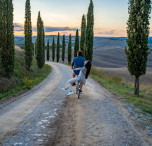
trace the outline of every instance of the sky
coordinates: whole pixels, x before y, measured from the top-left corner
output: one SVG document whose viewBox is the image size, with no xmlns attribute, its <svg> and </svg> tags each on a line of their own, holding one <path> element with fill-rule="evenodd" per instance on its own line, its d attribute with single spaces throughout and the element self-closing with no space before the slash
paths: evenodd
<svg viewBox="0 0 152 146">
<path fill-rule="evenodd" d="M 41 16 L 44 22 L 45 28 L 45 34 L 48 35 L 56 35 L 59 31 L 61 36 L 62 34 L 68 35 L 70 34 L 75 35 L 76 31 L 76 28 L 80 30 L 81 26 L 82 15 L 84 14 L 87 15 L 88 8 L 90 1 L 91 0 L 30 0 L 31 4 L 31 14 L 33 31 L 33 35 L 36 35 L 36 28 L 38 12 L 40 11 L 41 12 Z M 127 36 L 126 31 L 126 27 L 127 27 L 126 23 L 128 19 L 129 15 L 128 14 L 128 0 L 93 0 L 94 6 L 94 17 L 95 19 L 94 24 L 94 36 L 111 37 L 125 37 Z M 20 36 L 24 35 L 24 28 L 25 6 L 25 0 L 13 0 L 14 8 L 14 19 L 15 35 L 19 35 Z M 150 36 L 152 36 L 152 19 L 150 19 L 151 24 L 150 27 Z M 81 33 L 80 31 L 79 34 Z"/>
</svg>

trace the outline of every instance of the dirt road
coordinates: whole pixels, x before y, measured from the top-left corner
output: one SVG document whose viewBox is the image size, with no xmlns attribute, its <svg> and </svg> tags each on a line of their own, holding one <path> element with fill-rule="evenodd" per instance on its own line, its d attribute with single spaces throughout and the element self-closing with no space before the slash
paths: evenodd
<svg viewBox="0 0 152 146">
<path fill-rule="evenodd" d="M 21 145 L 28 145 L 72 146 L 98 146 L 102 145 L 109 146 L 113 145 L 118 146 L 134 145 L 135 146 L 152 145 L 152 137 L 149 136 L 147 131 L 135 120 L 115 97 L 100 85 L 92 79 L 88 79 L 87 83 L 79 100 L 77 99 L 75 94 L 69 97 L 61 91 L 61 88 L 65 86 L 67 80 L 71 78 L 71 68 L 62 64 L 48 62 L 52 67 L 52 72 L 40 85 L 36 86 L 31 90 L 16 98 L 12 98 L 7 101 L 1 102 L 0 107 L 0 145 L 12 145 L 16 146 Z M 72 89 L 75 91 L 75 88 Z"/>
</svg>

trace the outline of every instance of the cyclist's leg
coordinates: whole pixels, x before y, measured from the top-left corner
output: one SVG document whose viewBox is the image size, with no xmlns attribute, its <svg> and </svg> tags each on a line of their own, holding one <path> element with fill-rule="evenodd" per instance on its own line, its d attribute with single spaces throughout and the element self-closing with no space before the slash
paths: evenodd
<svg viewBox="0 0 152 146">
<path fill-rule="evenodd" d="M 68 81 L 69 91 L 72 92 L 72 84 L 75 83 L 75 82 L 80 80 L 80 77 L 76 76 L 78 77 L 72 78 L 72 79 Z"/>
<path fill-rule="evenodd" d="M 72 77 L 75 78 L 77 76 L 74 74 L 74 70 L 72 73 Z M 73 83 L 72 86 L 75 86 L 77 84 Z"/>
</svg>

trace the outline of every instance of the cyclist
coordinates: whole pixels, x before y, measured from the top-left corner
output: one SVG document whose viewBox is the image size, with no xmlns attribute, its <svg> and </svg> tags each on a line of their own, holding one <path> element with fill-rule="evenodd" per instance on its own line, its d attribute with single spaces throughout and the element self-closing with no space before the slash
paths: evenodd
<svg viewBox="0 0 152 146">
<path fill-rule="evenodd" d="M 85 85 L 87 77 L 88 78 L 91 68 L 91 63 L 89 60 L 84 62 L 84 67 L 80 68 L 75 68 L 75 71 L 79 71 L 78 77 L 77 75 L 76 77 L 69 80 L 68 82 L 68 86 L 66 88 L 62 88 L 62 90 L 66 92 L 67 90 L 68 89 L 69 89 L 69 93 L 67 94 L 68 96 L 73 94 L 72 88 L 72 84 L 76 82 L 76 81 L 80 81 Z"/>
<path fill-rule="evenodd" d="M 80 68 L 84 67 L 85 58 L 84 60 L 83 55 L 83 53 L 80 49 L 77 53 L 77 57 L 74 58 L 72 64 L 73 73 L 72 74 L 72 75 L 74 79 L 77 75 L 78 76 L 80 71 L 79 70 L 75 70 L 75 68 Z M 81 86 L 80 87 L 82 93 L 82 85 L 83 85 L 81 81 Z M 75 84 L 76 83 L 72 84 L 75 85 Z"/>
</svg>

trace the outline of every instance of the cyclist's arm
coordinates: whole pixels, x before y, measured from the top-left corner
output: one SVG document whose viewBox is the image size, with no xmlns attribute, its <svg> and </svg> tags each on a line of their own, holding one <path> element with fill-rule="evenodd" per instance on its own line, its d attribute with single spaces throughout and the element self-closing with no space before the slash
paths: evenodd
<svg viewBox="0 0 152 146">
<path fill-rule="evenodd" d="M 73 70 L 80 70 L 82 68 L 76 68 Z"/>
<path fill-rule="evenodd" d="M 83 67 L 79 68 L 75 68 L 75 70 L 84 70 L 85 68 L 86 67 Z"/>
</svg>

